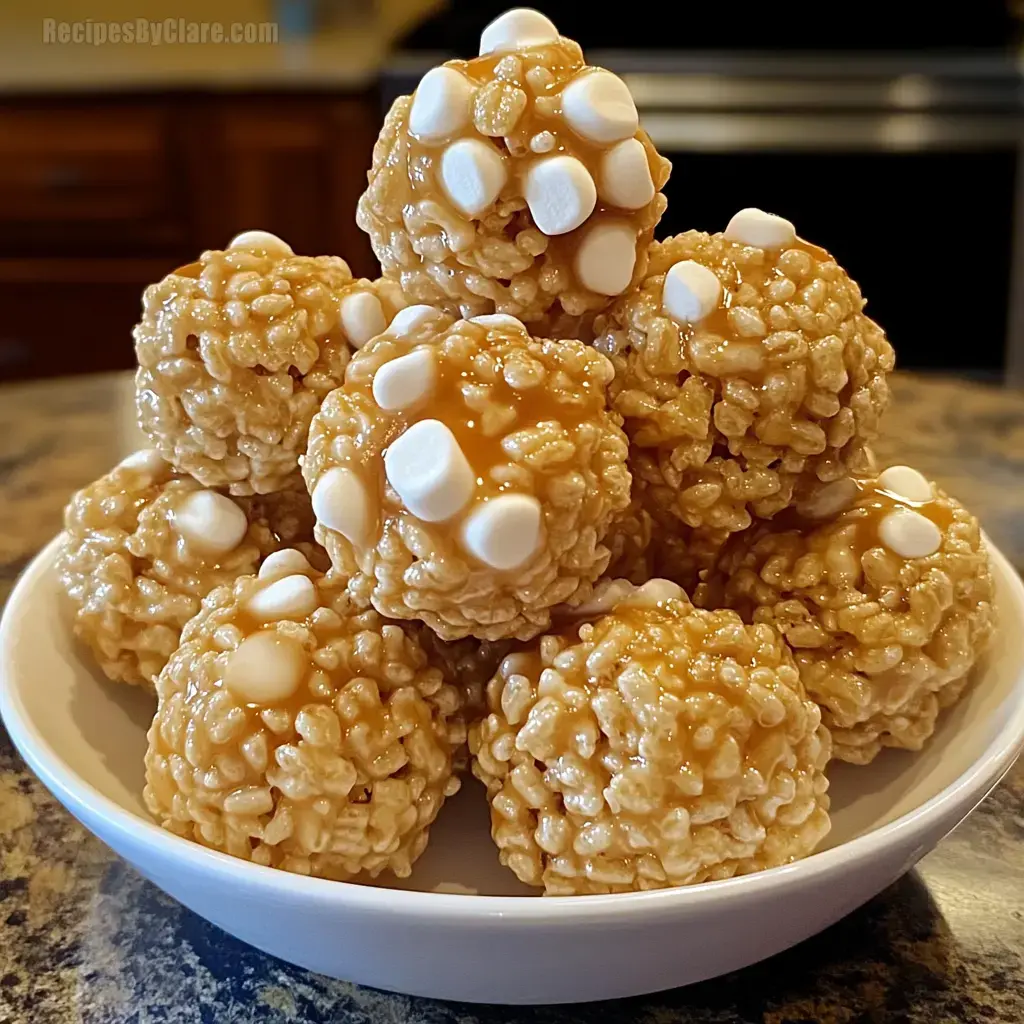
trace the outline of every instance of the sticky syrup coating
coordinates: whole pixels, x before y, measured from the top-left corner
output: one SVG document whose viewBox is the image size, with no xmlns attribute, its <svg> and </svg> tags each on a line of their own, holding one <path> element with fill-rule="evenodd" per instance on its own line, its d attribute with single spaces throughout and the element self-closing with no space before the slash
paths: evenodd
<svg viewBox="0 0 1024 1024">
<path fill-rule="evenodd" d="M 407 337 L 382 336 L 368 343 L 351 362 L 344 385 L 329 395 L 313 422 L 303 472 L 311 495 L 324 473 L 339 465 L 354 469 L 370 499 L 374 521 L 368 541 L 357 545 L 319 520 L 315 534 L 330 554 L 335 573 L 347 579 L 355 602 L 369 604 L 391 619 L 421 619 L 445 641 L 470 636 L 488 640 L 533 637 L 548 627 L 552 606 L 586 600 L 592 584 L 607 568 L 611 552 L 603 542 L 613 517 L 629 503 L 630 477 L 626 467 L 627 443 L 616 416 L 607 409 L 606 390 L 613 371 L 607 358 L 581 342 L 535 339 L 516 328 L 459 321 L 447 328 L 426 325 Z M 409 512 L 387 479 L 382 456 L 390 444 L 421 419 L 438 419 L 451 429 L 472 468 L 477 485 L 462 511 L 443 522 L 426 522 Z M 540 503 L 542 522 L 538 547 L 524 564 L 498 571 L 469 554 L 462 540 L 462 526 L 482 502 L 507 494 L 529 495 Z M 437 356 L 438 382 L 432 396 L 412 409 L 388 414 L 377 405 L 372 392 L 373 376 L 389 361 L 425 345 Z"/>
<path fill-rule="evenodd" d="M 143 317 L 135 329 L 137 406 L 140 424 L 152 443 L 179 472 L 191 474 L 206 486 L 225 487 L 233 494 L 266 493 L 281 489 L 296 471 L 311 419 L 326 394 L 340 383 L 352 349 L 338 315 L 340 302 L 353 292 L 370 291 L 378 297 L 388 319 L 395 313 L 390 290 L 367 280 L 353 280 L 347 264 L 337 256 L 308 257 L 248 249 L 205 251 L 196 263 L 180 268 L 143 292 Z"/>
<path fill-rule="evenodd" d="M 452 746 L 462 740 L 465 728 L 456 720 L 453 734 L 448 727 L 459 706 L 458 693 L 430 666 L 420 645 L 398 625 L 385 623 L 373 610 L 354 612 L 343 590 L 314 579 L 316 609 L 304 616 L 257 622 L 247 603 L 274 583 L 247 576 L 211 593 L 185 630 L 181 644 L 156 682 L 159 706 L 149 733 L 144 799 L 150 812 L 163 827 L 201 844 L 259 864 L 342 880 L 387 871 L 404 878 L 427 844 L 429 828 L 445 799 L 460 787 L 451 767 Z M 233 671 L 232 660 L 246 643 L 262 633 L 296 660 L 285 664 L 288 673 L 258 678 Z M 247 692 L 258 681 L 262 691 Z"/>
<path fill-rule="evenodd" d="M 698 603 L 737 608 L 747 622 L 770 623 L 780 629 L 793 649 L 807 693 L 822 706 L 824 721 L 833 734 L 836 758 L 857 764 L 869 764 L 884 746 L 919 750 L 934 731 L 940 710 L 955 704 L 970 682 L 970 670 L 994 633 L 995 621 L 991 568 L 976 518 L 936 487 L 934 501 L 917 505 L 863 483 L 855 504 L 822 525 L 790 529 L 761 525 L 730 540 L 707 582 L 698 590 Z M 886 512 L 909 507 L 933 521 L 941 532 L 941 547 L 928 557 L 904 558 L 888 548 L 878 537 L 878 526 Z"/>
<path fill-rule="evenodd" d="M 624 416 L 634 475 L 645 484 L 652 508 L 667 511 L 691 527 L 739 531 L 750 525 L 752 518 L 769 518 L 796 501 L 811 500 L 819 486 L 855 473 L 869 474 L 873 466 L 868 448 L 889 397 L 887 376 L 894 364 L 893 350 L 880 328 L 862 312 L 864 301 L 857 286 L 827 252 L 800 240 L 782 249 L 767 250 L 732 242 L 717 234 L 690 231 L 652 245 L 645 279 L 596 321 L 596 346 L 610 355 L 617 369 L 612 389 L 614 408 Z M 665 313 L 661 299 L 667 271 L 682 260 L 692 260 L 714 271 L 723 288 L 720 307 L 695 326 L 682 326 Z"/>
<path fill-rule="evenodd" d="M 192 478 L 178 475 L 152 451 L 149 465 L 121 465 L 73 496 L 65 511 L 65 539 L 57 564 L 58 580 L 72 603 L 74 635 L 88 645 L 104 673 L 112 680 L 150 687 L 178 644 L 183 626 L 199 609 L 202 600 L 210 591 L 254 570 L 268 553 L 297 544 L 311 560 L 323 566 L 323 554 L 312 541 L 312 510 L 300 480 L 293 479 L 291 489 L 256 499 L 232 499 L 247 516 L 249 526 L 238 546 L 225 554 L 212 555 L 186 540 L 175 527 L 175 511 L 188 496 L 204 489 Z"/>
<path fill-rule="evenodd" d="M 488 689 L 491 715 L 469 733 L 474 773 L 488 786 L 493 834 L 501 861 L 522 881 L 554 896 L 618 892 L 692 884 L 781 865 L 809 854 L 829 831 L 827 784 L 823 771 L 831 750 L 828 732 L 821 725 L 819 708 L 806 697 L 786 644 L 771 626 L 744 626 L 733 611 L 698 611 L 683 599 L 648 607 L 620 606 L 577 632 L 543 636 L 529 650 L 506 657 Z"/>
<path fill-rule="evenodd" d="M 654 197 L 638 210 L 619 209 L 599 197 L 594 211 L 580 227 L 552 238 L 535 225 L 524 196 L 524 177 L 531 164 L 548 156 L 567 155 L 578 158 L 598 182 L 600 158 L 611 146 L 588 141 L 572 130 L 562 116 L 560 94 L 569 83 L 589 71 L 578 44 L 563 37 L 552 45 L 446 63 L 473 83 L 472 122 L 442 143 L 426 145 L 409 132 L 409 118 L 413 97 L 399 97 L 389 111 L 374 150 L 368 186 L 358 205 L 357 222 L 368 235 L 386 276 L 397 280 L 411 301 L 438 305 L 464 317 L 495 312 L 509 313 L 525 321 L 537 335 L 578 338 L 588 336 L 593 312 L 607 306 L 611 297 L 590 290 L 579 281 L 574 268 L 576 252 L 587 232 L 604 221 L 626 225 L 636 237 L 632 287 L 644 274 L 648 244 L 667 204 L 662 192 L 672 165 L 659 155 L 643 129 L 633 136 L 643 145 L 654 186 Z M 477 216 L 469 217 L 452 204 L 439 181 L 439 163 L 448 144 L 466 138 L 489 141 L 501 153 L 508 177 L 496 200 Z M 546 133 L 552 138 L 543 153 L 531 150 L 531 140 Z"/>
</svg>

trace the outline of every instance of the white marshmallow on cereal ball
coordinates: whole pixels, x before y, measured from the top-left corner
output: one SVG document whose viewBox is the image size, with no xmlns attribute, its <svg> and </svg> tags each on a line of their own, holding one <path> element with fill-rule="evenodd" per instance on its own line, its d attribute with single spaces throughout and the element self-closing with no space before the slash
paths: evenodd
<svg viewBox="0 0 1024 1024">
<path fill-rule="evenodd" d="M 385 333 L 393 337 L 401 338 L 410 336 L 422 326 L 432 320 L 448 319 L 445 313 L 436 307 L 425 304 L 414 304 L 398 311 L 387 328 Z"/>
<path fill-rule="evenodd" d="M 633 137 L 639 128 L 639 119 L 636 105 L 626 84 L 617 75 L 602 69 L 595 69 L 576 78 L 561 92 L 563 117 L 578 134 L 593 142 L 607 144 Z"/>
<path fill-rule="evenodd" d="M 722 285 L 715 273 L 707 267 L 693 260 L 682 260 L 673 265 L 666 274 L 662 294 L 662 308 L 671 319 L 682 325 L 699 323 L 720 305 L 722 294 Z"/>
<path fill-rule="evenodd" d="M 386 411 L 392 412 L 408 408 L 422 402 L 433 392 L 437 378 L 437 358 L 433 349 L 421 346 L 380 366 L 373 378 L 372 393 L 377 404 Z"/>
<path fill-rule="evenodd" d="M 466 518 L 462 533 L 462 544 L 471 554 L 493 569 L 505 571 L 520 567 L 538 550 L 542 535 L 543 514 L 539 501 L 533 496 L 521 494 L 504 494 L 482 503 Z"/>
<path fill-rule="evenodd" d="M 524 333 L 529 333 L 525 325 L 517 318 L 508 314 L 496 313 L 492 314 L 483 314 L 470 318 L 469 322 L 489 328 L 502 328 L 518 330 Z"/>
<path fill-rule="evenodd" d="M 516 8 L 505 12 L 486 26 L 481 35 L 479 52 L 481 56 L 493 53 L 504 53 L 548 45 L 557 41 L 559 34 L 553 22 L 540 12 L 530 8 Z"/>
<path fill-rule="evenodd" d="M 244 607 L 248 614 L 261 623 L 282 620 L 301 620 L 312 614 L 320 605 L 315 585 L 306 575 L 293 574 L 272 582 L 249 598 Z"/>
<path fill-rule="evenodd" d="M 817 487 L 809 497 L 804 498 L 797 502 L 796 509 L 801 516 L 812 520 L 832 518 L 853 504 L 860 494 L 860 489 L 853 479 L 846 477 Z"/>
<path fill-rule="evenodd" d="M 505 159 L 494 145 L 477 138 L 467 138 L 455 142 L 446 148 L 440 160 L 440 181 L 446 195 L 453 205 L 468 218 L 478 217 L 494 203 L 507 181 L 508 175 Z"/>
<path fill-rule="evenodd" d="M 795 226 L 789 220 L 756 208 L 745 208 L 734 215 L 725 230 L 724 237 L 730 241 L 765 249 L 773 249 L 782 248 L 795 242 L 796 236 Z"/>
<path fill-rule="evenodd" d="M 163 473 L 169 470 L 169 465 L 155 448 L 143 448 L 132 453 L 118 463 L 119 468 L 126 469 L 148 475 Z"/>
<path fill-rule="evenodd" d="M 475 486 L 475 473 L 453 433 L 445 424 L 434 418 L 416 422 L 390 444 L 384 456 L 385 472 L 388 480 L 409 512 L 425 522 L 443 522 L 460 512 L 471 499 Z"/>
<path fill-rule="evenodd" d="M 474 89 L 472 83 L 463 75 L 451 67 L 441 66 L 432 69 L 423 76 L 415 92 L 409 115 L 409 131 L 423 142 L 436 143 L 446 140 L 467 126 L 471 119 L 471 102 Z"/>
<path fill-rule="evenodd" d="M 347 295 L 341 300 L 339 312 L 342 326 L 353 348 L 360 348 L 369 340 L 383 333 L 387 327 L 387 320 L 381 302 L 372 291 L 357 291 Z"/>
<path fill-rule="evenodd" d="M 575 257 L 575 270 L 580 283 L 586 288 L 598 294 L 613 296 L 623 293 L 631 282 L 636 262 L 636 230 L 630 222 L 616 220 L 606 220 L 592 226 L 581 241 Z"/>
<path fill-rule="evenodd" d="M 629 138 L 615 145 L 601 157 L 598 179 L 598 190 L 602 199 L 614 206 L 630 210 L 640 209 L 650 203 L 656 192 L 645 147 L 637 138 Z"/>
<path fill-rule="evenodd" d="M 942 534 L 938 526 L 929 519 L 917 512 L 909 509 L 897 509 L 884 517 L 878 525 L 878 535 L 883 544 L 899 557 L 909 559 L 927 557 L 939 550 L 942 542 Z"/>
<path fill-rule="evenodd" d="M 930 482 L 917 470 L 905 465 L 891 466 L 882 472 L 877 479 L 877 487 L 897 496 L 916 503 L 926 503 L 934 500 L 934 494 Z"/>
<path fill-rule="evenodd" d="M 656 578 L 648 581 L 624 598 L 621 603 L 643 607 L 663 607 L 667 602 L 680 600 L 688 602 L 686 594 L 682 587 L 672 581 L 661 578 Z"/>
<path fill-rule="evenodd" d="M 324 526 L 339 533 L 355 545 L 361 545 L 366 542 L 373 519 L 373 511 L 367 490 L 357 473 L 345 466 L 335 466 L 325 472 L 316 483 L 311 496 L 311 503 L 316 520 Z"/>
<path fill-rule="evenodd" d="M 597 199 L 596 185 L 585 165 L 577 158 L 566 155 L 559 155 L 537 161 L 528 170 L 525 182 L 524 195 L 532 217 L 538 229 L 549 237 L 568 233 L 583 224 L 594 210 Z"/>
<path fill-rule="evenodd" d="M 187 542 L 203 552 L 212 555 L 223 555 L 235 549 L 245 536 L 248 529 L 248 521 L 244 511 L 229 498 L 212 490 L 199 490 L 187 495 L 174 511 L 174 525 L 178 532 Z"/>
<path fill-rule="evenodd" d="M 224 682 L 229 690 L 244 701 L 257 704 L 266 704 L 287 699 L 295 693 L 309 667 L 308 659 L 299 641 L 271 630 L 265 630 L 247 636 L 229 656 L 224 672 Z"/>
<path fill-rule="evenodd" d="M 286 548 L 269 554 L 260 565 L 258 572 L 258 579 L 268 582 L 297 574 L 306 575 L 314 575 L 316 571 L 302 552 L 294 548 Z"/>
<path fill-rule="evenodd" d="M 292 248 L 281 238 L 269 232 L 258 230 L 249 230 L 236 235 L 229 243 L 228 249 L 253 249 L 273 254 L 288 255 L 294 255 Z"/>
</svg>

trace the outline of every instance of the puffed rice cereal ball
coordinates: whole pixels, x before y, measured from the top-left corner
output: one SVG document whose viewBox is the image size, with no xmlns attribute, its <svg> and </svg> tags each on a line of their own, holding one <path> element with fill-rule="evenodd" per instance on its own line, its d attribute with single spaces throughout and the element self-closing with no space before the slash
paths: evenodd
<svg viewBox="0 0 1024 1024">
<path fill-rule="evenodd" d="M 265 232 L 248 232 L 235 238 L 226 251 L 204 251 L 198 262 L 179 269 L 144 291 L 142 320 L 133 331 L 139 368 L 136 377 L 139 423 L 156 448 L 178 471 L 191 474 L 206 486 L 225 487 L 237 495 L 277 491 L 287 485 L 305 445 L 310 420 L 326 394 L 340 383 L 352 349 L 384 330 L 402 300 L 397 286 L 354 279 L 341 258 L 295 256 L 284 241 Z"/>
<path fill-rule="evenodd" d="M 150 686 L 178 644 L 184 624 L 199 611 L 201 600 L 214 588 L 256 570 L 262 558 L 295 541 L 304 541 L 306 553 L 312 557 L 312 515 L 308 499 L 301 487 L 254 499 L 234 499 L 204 487 L 190 477 L 177 475 L 155 450 L 142 450 L 127 458 L 104 477 L 74 495 L 65 512 L 66 539 L 57 564 L 58 579 L 74 606 L 74 633 L 91 648 L 105 674 L 113 680 Z"/>
<path fill-rule="evenodd" d="M 632 472 L 644 483 L 650 511 L 669 512 L 690 527 L 741 531 L 755 518 L 769 518 L 793 503 L 812 502 L 823 485 L 873 469 L 868 444 L 877 432 L 879 418 L 888 401 L 887 375 L 895 363 L 893 351 L 880 328 L 861 312 L 865 303 L 857 286 L 827 252 L 797 237 L 793 225 L 782 218 L 749 208 L 734 215 L 724 233 L 711 235 L 693 230 L 652 245 L 645 279 L 596 321 L 596 346 L 610 355 L 616 367 L 612 404 L 623 416 L 632 447 Z"/>
<path fill-rule="evenodd" d="M 184 632 L 181 645 L 157 680 L 159 707 L 148 736 L 146 806 L 163 827 L 204 845 L 266 866 L 343 880 L 388 871 L 405 878 L 428 842 L 428 831 L 445 799 L 460 787 L 452 772 L 452 748 L 465 735 L 462 723 L 450 734 L 449 723 L 459 706 L 458 694 L 428 662 L 420 644 L 397 624 L 386 624 L 374 610 L 353 611 L 345 592 L 306 567 L 281 559 L 255 576 L 246 576 L 211 593 Z"/>
<path fill-rule="evenodd" d="M 746 621 L 775 624 L 793 648 L 806 690 L 820 705 L 835 742 L 835 757 L 857 764 L 868 764 L 884 746 L 919 750 L 934 731 L 940 710 L 954 704 L 968 685 L 970 669 L 990 639 L 995 625 L 991 568 L 976 518 L 909 466 L 887 468 L 876 481 L 851 484 L 848 507 L 816 528 L 800 530 L 762 525 L 729 541 L 713 577 L 698 595 L 698 602 L 724 603 L 739 610 Z"/>
<path fill-rule="evenodd" d="M 536 334 L 580 338 L 584 316 L 602 308 L 644 274 L 647 248 L 667 203 L 661 192 L 671 169 L 638 125 L 638 112 L 626 84 L 611 72 L 586 65 L 578 43 L 560 36 L 552 22 L 534 10 L 508 11 L 484 30 L 478 58 L 450 61 L 426 73 L 413 95 L 399 98 L 392 106 L 375 147 L 368 187 L 358 206 L 357 222 L 368 234 L 386 275 L 398 280 L 411 301 L 437 305 L 467 317 L 497 312 L 521 317 Z"/>
<path fill-rule="evenodd" d="M 674 584 L 658 579 L 629 594 L 619 590 L 619 602 L 593 622 L 545 636 L 528 649 L 507 656 L 488 688 L 491 715 L 469 733 L 474 773 L 486 784 L 491 806 L 492 832 L 501 860 L 522 881 L 555 895 L 619 892 L 691 884 L 782 865 L 812 852 L 829 830 L 826 766 L 831 744 L 816 705 L 806 697 L 790 653 L 778 632 L 768 625 L 744 626 L 735 612 L 695 610 Z"/>
<path fill-rule="evenodd" d="M 471 635 L 484 640 L 526 639 L 548 628 L 552 606 L 586 600 L 592 582 L 606 570 L 611 552 L 603 542 L 612 520 L 631 500 L 626 439 L 605 398 L 613 367 L 604 356 L 580 342 L 533 339 L 516 319 L 498 314 L 455 323 L 432 307 L 414 306 L 399 313 L 386 334 L 368 343 L 350 363 L 344 385 L 329 395 L 313 422 L 303 470 L 317 520 L 316 534 L 359 605 L 370 603 L 390 619 L 420 619 L 445 640 Z"/>
</svg>

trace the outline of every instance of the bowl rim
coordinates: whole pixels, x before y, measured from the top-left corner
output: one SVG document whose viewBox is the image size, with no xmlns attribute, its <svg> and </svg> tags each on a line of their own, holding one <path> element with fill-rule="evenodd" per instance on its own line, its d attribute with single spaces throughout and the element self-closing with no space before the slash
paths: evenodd
<svg viewBox="0 0 1024 1024">
<path fill-rule="evenodd" d="M 34 724 L 10 680 L 15 672 L 11 652 L 20 607 L 41 578 L 51 572 L 63 534 L 50 541 L 27 565 L 10 594 L 0 622 L 0 715 L 18 752 L 53 795 L 84 824 L 98 817 L 133 847 L 144 847 L 163 860 L 183 861 L 186 868 L 208 876 L 209 881 L 260 890 L 269 896 L 329 903 L 356 911 L 379 910 L 412 918 L 444 918 L 463 925 L 484 918 L 500 917 L 503 924 L 531 924 L 543 919 L 563 927 L 580 920 L 642 911 L 655 916 L 676 915 L 726 898 L 756 898 L 768 889 L 785 890 L 861 866 L 905 834 L 925 833 L 951 810 L 970 802 L 968 813 L 997 785 L 1024 749 L 1024 699 L 1006 720 L 981 756 L 943 790 L 893 821 L 839 845 L 786 865 L 744 875 L 687 886 L 637 892 L 576 896 L 570 899 L 547 899 L 532 895 L 501 896 L 407 890 L 300 875 L 248 862 L 179 837 L 116 803 L 72 771 Z M 1003 602 L 1024 608 L 1024 583 L 1003 554 L 988 541 L 996 581 L 1009 591 Z M 1012 692 L 1024 691 L 1024 657 L 1022 653 Z"/>
</svg>

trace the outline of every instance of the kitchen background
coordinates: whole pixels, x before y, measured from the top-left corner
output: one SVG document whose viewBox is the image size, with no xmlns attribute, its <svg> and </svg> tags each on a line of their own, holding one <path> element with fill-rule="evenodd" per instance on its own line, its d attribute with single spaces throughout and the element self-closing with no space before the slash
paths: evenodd
<svg viewBox="0 0 1024 1024">
<path fill-rule="evenodd" d="M 376 132 L 387 104 L 445 56 L 475 54 L 481 27 L 509 4 L 460 0 L 188 0 L 176 3 L 129 0 L 5 0 L 0 10 L 0 381 L 131 366 L 131 335 L 143 286 L 244 229 L 262 227 L 284 236 L 298 252 L 342 254 L 358 274 L 375 275 L 373 255 L 353 220 Z M 670 6 L 649 0 L 631 5 L 555 2 L 540 4 L 566 34 L 582 41 L 591 61 L 626 76 L 652 139 L 674 164 L 662 234 L 694 227 L 717 231 L 739 206 L 757 205 L 792 218 L 802 234 L 828 247 L 861 283 L 872 315 L 890 332 L 903 368 L 939 369 L 1024 384 L 1024 102 L 1020 59 L 1024 3 L 992 0 L 954 6 L 899 0 L 748 2 Z M 47 24 L 167 19 L 186 22 L 277 23 L 277 42 L 207 45 L 165 41 L 160 45 L 46 41 Z"/>
</svg>

